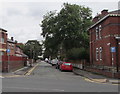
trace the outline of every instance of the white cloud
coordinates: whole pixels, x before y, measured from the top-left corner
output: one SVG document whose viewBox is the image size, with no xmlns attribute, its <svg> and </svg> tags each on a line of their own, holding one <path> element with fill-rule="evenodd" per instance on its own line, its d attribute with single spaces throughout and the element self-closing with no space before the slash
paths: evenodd
<svg viewBox="0 0 120 94">
<path fill-rule="evenodd" d="M 58 10 L 60 10 L 63 3 L 61 0 L 50 0 L 49 2 L 45 0 L 41 2 L 41 0 L 28 0 L 30 1 L 24 0 L 25 1 L 19 0 L 4 0 L 2 4 L 0 3 L 3 6 L 1 7 L 0 5 L 0 10 L 2 14 L 0 14 L 0 17 L 2 17 L 2 24 L 0 20 L 0 26 L 2 26 L 1 28 L 8 30 L 8 33 L 9 37 L 13 37 L 20 42 L 26 42 L 27 40 L 36 39 L 40 40 L 44 39 L 40 36 L 41 31 L 42 33 L 40 26 L 39 27 L 40 22 L 45 14 L 49 11 Z M 112 11 L 118 8 L 116 0 L 113 2 L 109 2 L 103 3 L 105 2 L 99 2 L 94 0 L 95 2 L 91 2 L 93 0 L 89 0 L 87 3 L 88 0 L 69 0 L 71 3 L 75 3 L 80 5 L 84 5 L 89 7 L 93 10 L 93 14 L 94 16 L 98 13 L 105 8 L 110 9 L 108 10 Z M 64 0 L 64 2 L 68 1 L 68 0 Z M 79 2 L 81 1 L 87 1 L 85 2 Z M 100 0 L 102 1 L 104 0 Z M 73 1 L 75 2 L 72 2 Z"/>
<path fill-rule="evenodd" d="M 113 0 L 43 0 L 45 1 L 41 0 L 2 0 L 0 1 L 7 2 L 113 2 Z M 114 2 L 118 2 L 120 0 L 114 0 Z"/>
</svg>

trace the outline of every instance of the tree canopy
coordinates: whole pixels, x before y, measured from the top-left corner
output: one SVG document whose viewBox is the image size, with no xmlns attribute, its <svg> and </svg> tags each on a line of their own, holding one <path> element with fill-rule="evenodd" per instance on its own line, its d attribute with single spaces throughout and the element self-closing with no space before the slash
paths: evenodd
<svg viewBox="0 0 120 94">
<path fill-rule="evenodd" d="M 42 54 L 42 45 L 38 42 L 40 41 L 34 40 L 28 40 L 24 47 L 24 52 L 27 56 L 28 55 L 29 58 L 32 59 L 37 60 L 39 55 L 40 57 Z"/>
<path fill-rule="evenodd" d="M 44 15 L 41 27 L 42 27 L 42 31 L 41 35 L 45 38 L 45 40 L 44 44 L 46 49 L 45 52 L 49 52 L 49 56 L 51 54 L 53 54 L 57 56 L 59 51 L 60 51 L 60 48 L 62 48 L 62 50 L 65 54 L 66 53 L 71 50 L 69 49 L 75 48 L 79 48 L 81 47 L 88 48 L 89 44 L 88 36 L 87 31 L 88 27 L 90 26 L 92 22 L 91 23 L 92 15 L 91 17 L 92 11 L 91 12 L 90 8 L 74 4 L 63 3 L 63 8 L 59 11 L 61 12 L 56 13 L 56 11 L 51 11 L 45 15 Z"/>
</svg>

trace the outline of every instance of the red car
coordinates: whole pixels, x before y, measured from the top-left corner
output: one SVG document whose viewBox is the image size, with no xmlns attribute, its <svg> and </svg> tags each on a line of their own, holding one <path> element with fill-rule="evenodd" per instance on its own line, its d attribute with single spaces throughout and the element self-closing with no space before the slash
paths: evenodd
<svg viewBox="0 0 120 94">
<path fill-rule="evenodd" d="M 66 71 L 64 70 L 68 71 L 72 71 L 73 69 L 72 64 L 69 62 L 63 62 L 60 66 L 60 70 L 63 71 L 63 70 Z"/>
</svg>

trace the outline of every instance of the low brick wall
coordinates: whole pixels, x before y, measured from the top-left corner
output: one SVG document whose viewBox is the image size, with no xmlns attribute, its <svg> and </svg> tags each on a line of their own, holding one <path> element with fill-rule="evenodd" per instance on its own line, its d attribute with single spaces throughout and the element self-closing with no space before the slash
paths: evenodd
<svg viewBox="0 0 120 94">
<path fill-rule="evenodd" d="M 120 80 L 120 71 L 119 73 L 115 73 L 109 72 L 102 70 L 94 68 L 85 68 L 86 71 L 88 71 L 99 74 L 109 77 L 114 78 L 119 78 Z"/>
<path fill-rule="evenodd" d="M 2 56 L 2 72 L 4 72 L 13 71 L 18 69 L 24 67 L 25 64 L 27 63 L 26 58 L 22 57 L 12 56 L 7 57 L 9 56 Z"/>
</svg>

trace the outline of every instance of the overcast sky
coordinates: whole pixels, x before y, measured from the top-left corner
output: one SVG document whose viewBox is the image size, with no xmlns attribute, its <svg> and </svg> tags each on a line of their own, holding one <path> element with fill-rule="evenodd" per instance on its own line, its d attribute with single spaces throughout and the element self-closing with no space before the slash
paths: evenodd
<svg viewBox="0 0 120 94">
<path fill-rule="evenodd" d="M 23 43 L 27 42 L 27 40 L 37 39 L 38 40 L 43 40 L 42 36 L 40 36 L 41 31 L 41 27 L 38 25 L 40 24 L 43 17 L 47 12 L 55 10 L 59 11 L 62 7 L 63 3 L 66 2 L 73 4 L 83 5 L 90 8 L 93 12 L 93 14 L 91 15 L 95 16 L 96 14 L 101 12 L 101 10 L 106 9 L 110 10 L 108 11 L 113 11 L 118 9 L 118 1 L 120 0 L 100 0 L 98 3 L 98 0 L 1 0 L 0 3 L 0 28 L 6 29 L 8 32 L 8 36 L 9 38 L 12 37 L 19 42 L 23 42 Z"/>
</svg>

